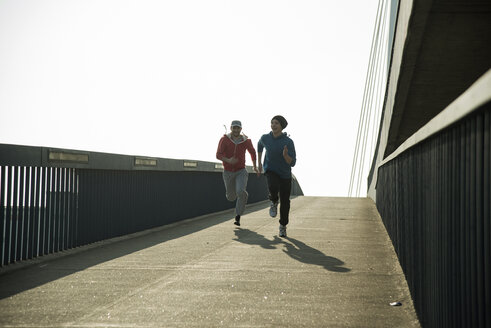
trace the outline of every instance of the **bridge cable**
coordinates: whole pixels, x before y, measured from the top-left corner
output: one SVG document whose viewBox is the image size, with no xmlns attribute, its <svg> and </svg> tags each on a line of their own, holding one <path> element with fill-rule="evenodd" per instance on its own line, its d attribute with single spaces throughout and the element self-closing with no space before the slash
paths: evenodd
<svg viewBox="0 0 491 328">
<path fill-rule="evenodd" d="M 363 124 L 365 113 L 365 103 L 369 85 L 368 81 L 370 80 L 371 72 L 371 65 L 374 49 L 375 39 L 377 28 L 377 23 L 376 23 L 374 27 L 372 38 L 368 69 L 367 68 L 366 79 L 363 96 L 362 103 L 362 110 L 360 111 L 360 115 L 354 154 L 353 158 L 351 174 L 349 188 L 348 192 L 348 196 L 351 197 L 354 185 L 355 177 L 358 166 L 358 162 L 360 147 L 359 147 Z M 383 0 L 379 0 L 378 8 L 377 9 L 376 22 L 377 22 L 380 11 L 381 4 Z"/>
<path fill-rule="evenodd" d="M 368 119 L 365 125 L 365 136 L 363 140 L 362 164 L 359 169 L 357 194 L 359 197 L 362 184 L 363 174 L 365 172 L 366 164 L 366 158 L 371 159 L 371 150 L 367 152 L 370 156 L 366 157 L 366 155 L 368 148 L 373 149 L 373 143 L 369 142 L 369 134 L 373 135 L 374 125 L 377 121 L 373 112 L 377 112 L 381 97 L 379 88 L 382 72 L 381 64 L 385 57 L 381 53 L 385 44 L 383 37 L 385 34 L 386 19 L 382 19 L 387 15 L 387 6 L 384 6 L 381 18 L 381 26 L 379 26 L 379 32 L 377 36 L 377 52 L 375 61 L 374 78 L 375 80 L 371 89 L 372 91 L 370 97 L 368 113 Z M 369 147 L 366 145 L 369 144 Z"/>
<path fill-rule="evenodd" d="M 373 60 L 376 43 L 379 22 L 381 11 L 382 0 L 380 0 L 378 5 L 376 18 L 376 22 L 374 28 L 370 53 L 369 61 L 369 65 L 367 71 L 366 79 L 362 103 L 362 109 L 360 115 L 354 158 L 352 166 L 352 174 L 350 183 L 349 195 L 351 198 L 355 182 L 355 181 L 359 181 L 359 166 L 358 161 L 360 156 L 360 144 L 365 124 L 366 116 L 366 109 L 367 97 L 370 92 L 371 85 L 370 82 L 372 74 L 373 66 Z"/>
<path fill-rule="evenodd" d="M 367 162 L 366 163 L 367 144 L 369 140 L 369 131 L 373 131 L 372 125 L 379 121 L 374 116 L 373 112 L 377 110 L 378 105 L 381 95 L 378 90 L 378 86 L 381 80 L 380 76 L 384 73 L 379 67 L 384 59 L 380 54 L 384 45 L 386 40 L 384 39 L 385 33 L 385 28 L 387 9 L 387 2 L 385 1 L 381 14 L 378 21 L 377 36 L 375 41 L 377 52 L 375 53 L 375 57 L 372 64 L 372 77 L 370 83 L 370 95 L 368 99 L 368 114 L 366 115 L 367 119 L 363 125 L 365 130 L 362 147 L 362 153 L 358 172 L 357 189 L 357 196 L 359 196 L 362 183 L 363 176 Z M 374 122 L 371 125 L 370 122 Z"/>
<path fill-rule="evenodd" d="M 384 85 L 387 78 L 387 60 L 388 56 L 387 49 L 388 48 L 387 27 L 388 0 L 379 0 L 375 24 L 373 34 L 369 60 L 363 97 L 354 155 L 348 193 L 349 198 L 353 196 L 353 190 L 356 189 L 356 197 L 358 197 L 361 189 L 364 170 L 367 164 L 365 160 L 368 147 L 368 160 L 373 156 L 373 150 L 375 142 L 375 131 L 377 131 L 377 124 L 380 120 L 382 100 L 381 99 L 385 91 Z M 366 146 L 369 142 L 369 147 Z"/>
</svg>

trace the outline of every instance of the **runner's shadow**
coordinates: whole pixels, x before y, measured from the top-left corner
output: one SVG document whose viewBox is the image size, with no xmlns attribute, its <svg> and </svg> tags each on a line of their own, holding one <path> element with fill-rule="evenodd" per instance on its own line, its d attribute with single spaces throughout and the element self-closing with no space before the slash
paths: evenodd
<svg viewBox="0 0 491 328">
<path fill-rule="evenodd" d="M 279 237 L 275 236 L 273 241 L 268 239 L 264 236 L 254 231 L 248 229 L 236 228 L 234 232 L 237 238 L 233 239 L 245 244 L 253 245 L 257 245 L 263 248 L 268 249 L 275 249 L 277 245 L 283 243 Z"/>
<path fill-rule="evenodd" d="M 256 232 L 248 229 L 236 228 L 234 232 L 236 236 L 235 240 L 245 244 L 256 245 L 266 249 L 276 249 L 279 244 L 283 245 L 287 248 L 283 250 L 287 255 L 296 260 L 303 263 L 323 266 L 326 270 L 343 273 L 351 271 L 349 268 L 343 267 L 344 262 L 334 257 L 328 256 L 316 249 L 307 245 L 301 241 L 288 237 L 282 239 L 276 236 L 271 240 Z"/>
<path fill-rule="evenodd" d="M 352 270 L 343 266 L 345 263 L 337 258 L 326 255 L 320 251 L 312 247 L 311 247 L 300 241 L 290 237 L 287 237 L 283 239 L 290 242 L 282 241 L 286 247 L 285 253 L 291 257 L 303 263 L 312 264 L 322 266 L 327 270 L 337 272 L 344 273 Z"/>
</svg>

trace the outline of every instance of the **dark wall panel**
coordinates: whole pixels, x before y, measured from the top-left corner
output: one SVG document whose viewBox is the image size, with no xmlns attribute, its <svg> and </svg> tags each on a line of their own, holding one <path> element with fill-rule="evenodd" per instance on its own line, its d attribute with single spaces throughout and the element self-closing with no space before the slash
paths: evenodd
<svg viewBox="0 0 491 328">
<path fill-rule="evenodd" d="M 491 104 L 487 104 L 469 116 L 438 134 L 408 150 L 379 168 L 377 188 L 377 206 L 395 249 L 406 277 L 420 321 L 426 327 L 491 327 L 491 276 L 490 209 L 490 120 Z"/>
</svg>

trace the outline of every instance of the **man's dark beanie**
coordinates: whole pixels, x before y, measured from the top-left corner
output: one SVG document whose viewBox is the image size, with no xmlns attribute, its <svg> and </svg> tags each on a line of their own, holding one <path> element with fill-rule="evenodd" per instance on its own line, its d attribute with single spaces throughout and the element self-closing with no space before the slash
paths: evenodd
<svg viewBox="0 0 491 328">
<path fill-rule="evenodd" d="M 277 115 L 273 117 L 271 121 L 274 120 L 280 121 L 279 122 L 281 126 L 283 130 L 284 129 L 287 127 L 288 123 L 286 119 L 282 116 L 281 115 Z"/>
</svg>

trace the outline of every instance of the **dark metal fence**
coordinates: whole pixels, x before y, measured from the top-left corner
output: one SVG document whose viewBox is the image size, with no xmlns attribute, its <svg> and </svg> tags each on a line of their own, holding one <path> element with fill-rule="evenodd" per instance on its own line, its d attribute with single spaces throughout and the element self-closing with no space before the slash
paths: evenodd
<svg viewBox="0 0 491 328">
<path fill-rule="evenodd" d="M 64 168 L 49 168 L 17 166 L 7 167 L 2 165 L 0 175 L 0 203 L 1 261 L 2 265 L 70 248 L 76 246 L 74 230 L 77 219 L 77 177 L 74 169 Z"/>
<path fill-rule="evenodd" d="M 424 327 L 491 327 L 491 216 L 490 212 L 491 196 L 490 184 L 491 160 L 490 116 L 491 104 L 487 103 L 472 114 L 426 140 L 407 150 L 379 168 L 376 192 L 377 206 L 394 246 L 407 280 L 420 321 Z"/>
<path fill-rule="evenodd" d="M 31 147 L 0 144 L 0 236 L 1 266 L 95 242 L 156 227 L 189 218 L 232 208 L 235 204 L 226 200 L 220 164 L 208 162 L 139 157 L 38 147 Z M 264 176 L 258 177 L 251 172 L 248 180 L 249 204 L 267 199 L 267 185 Z M 295 178 L 293 185 L 294 194 L 301 195 L 301 189 Z"/>
</svg>

